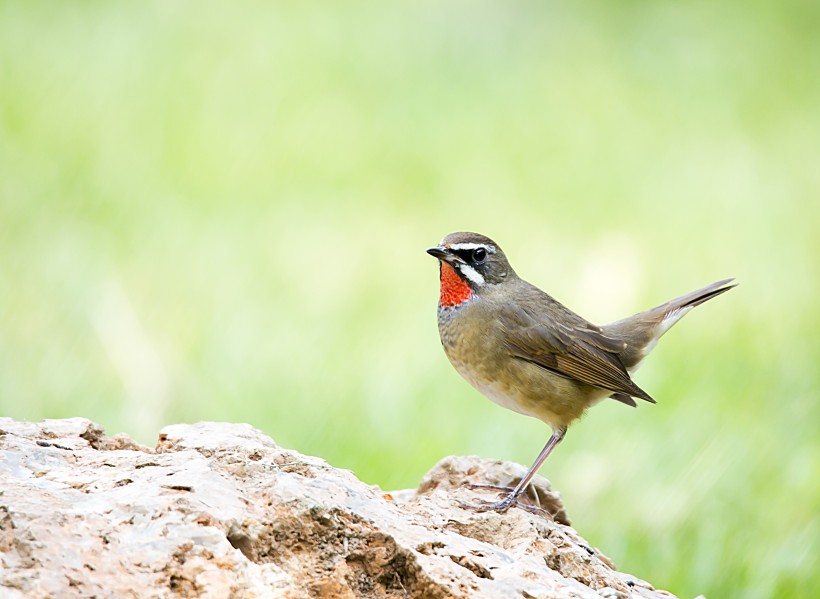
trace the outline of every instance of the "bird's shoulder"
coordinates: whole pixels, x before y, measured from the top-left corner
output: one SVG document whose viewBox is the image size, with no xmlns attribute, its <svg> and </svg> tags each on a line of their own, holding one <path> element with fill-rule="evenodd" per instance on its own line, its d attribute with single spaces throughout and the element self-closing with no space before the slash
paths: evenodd
<svg viewBox="0 0 820 599">
<path fill-rule="evenodd" d="M 617 353 L 624 350 L 626 346 L 624 342 L 614 336 L 606 334 L 602 328 L 588 321 L 539 288 L 523 280 L 518 280 L 513 293 L 508 295 L 505 304 L 500 311 L 505 316 L 506 324 L 513 325 L 513 330 L 523 329 L 535 334 L 539 333 L 545 335 L 548 342 L 554 338 L 561 346 L 571 345 L 575 342 L 582 342 L 608 352 Z"/>
</svg>

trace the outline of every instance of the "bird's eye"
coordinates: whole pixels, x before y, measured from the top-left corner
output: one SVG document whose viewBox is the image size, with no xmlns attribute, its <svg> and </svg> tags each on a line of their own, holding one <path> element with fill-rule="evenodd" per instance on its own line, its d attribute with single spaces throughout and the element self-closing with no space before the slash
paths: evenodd
<svg viewBox="0 0 820 599">
<path fill-rule="evenodd" d="M 487 256 L 487 252 L 485 248 L 476 248 L 473 252 L 472 256 L 474 263 L 481 263 L 485 261 Z"/>
</svg>

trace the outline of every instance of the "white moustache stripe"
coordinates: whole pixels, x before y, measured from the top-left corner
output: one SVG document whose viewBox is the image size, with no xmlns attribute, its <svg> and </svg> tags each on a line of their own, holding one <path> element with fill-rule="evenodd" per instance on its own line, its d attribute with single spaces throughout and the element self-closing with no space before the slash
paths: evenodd
<svg viewBox="0 0 820 599">
<path fill-rule="evenodd" d="M 479 286 L 484 285 L 485 281 L 484 277 L 477 271 L 472 267 L 466 264 L 460 263 L 458 265 L 463 275 L 475 284 Z"/>
</svg>

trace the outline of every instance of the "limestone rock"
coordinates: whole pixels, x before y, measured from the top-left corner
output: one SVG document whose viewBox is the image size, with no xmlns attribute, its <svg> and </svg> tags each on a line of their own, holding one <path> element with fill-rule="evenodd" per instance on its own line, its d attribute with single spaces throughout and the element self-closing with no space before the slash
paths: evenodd
<svg viewBox="0 0 820 599">
<path fill-rule="evenodd" d="M 123 435 L 108 438 L 99 426 L 82 418 L 26 423 L 0 417 L 0 597 L 36 597 L 239 597 L 401 597 L 424 598 L 467 597 L 577 598 L 672 597 L 641 580 L 615 570 L 610 561 L 572 530 L 559 496 L 538 476 L 529 500 L 536 513 L 515 508 L 503 514 L 465 510 L 458 503 L 497 498 L 492 491 L 462 488 L 464 481 L 512 485 L 524 474 L 522 466 L 470 457 L 446 457 L 425 476 L 417 490 L 387 493 L 361 482 L 351 472 L 333 468 L 320 459 L 281 448 L 257 429 L 245 424 L 206 423 L 167 426 L 161 431 L 156 449 L 145 448 Z"/>
</svg>

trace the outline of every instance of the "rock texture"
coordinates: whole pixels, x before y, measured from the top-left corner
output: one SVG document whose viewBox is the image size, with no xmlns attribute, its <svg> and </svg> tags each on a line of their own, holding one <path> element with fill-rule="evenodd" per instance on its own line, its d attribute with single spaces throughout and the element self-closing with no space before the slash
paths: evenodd
<svg viewBox="0 0 820 599">
<path fill-rule="evenodd" d="M 168 426 L 161 431 L 157 448 L 142 447 L 125 436 L 106 437 L 100 426 L 81 418 L 28 423 L 0 419 L 0 595 L 5 598 L 40 597 L 334 597 L 458 597 L 585 598 L 672 597 L 641 580 L 615 570 L 611 562 L 570 528 L 563 505 L 546 480 L 539 478 L 529 501 L 543 510 L 533 513 L 516 508 L 503 515 L 465 510 L 458 503 L 496 498 L 492 491 L 472 491 L 461 486 L 466 482 L 514 483 L 525 471 L 521 466 L 469 457 L 443 459 L 425 476 L 417 490 L 387 493 L 361 482 L 350 472 L 333 468 L 320 459 L 284 449 L 250 425 L 215 423 Z"/>
</svg>

